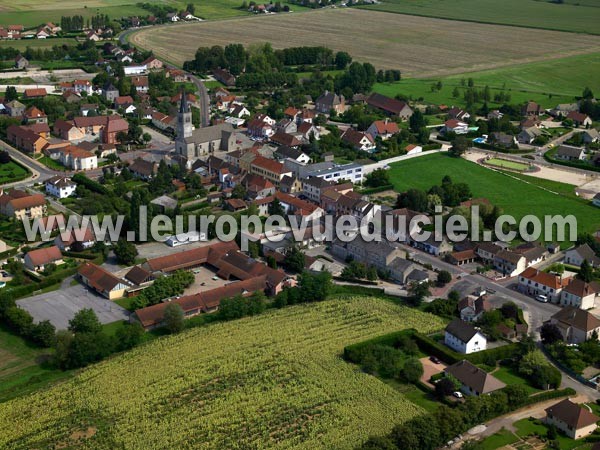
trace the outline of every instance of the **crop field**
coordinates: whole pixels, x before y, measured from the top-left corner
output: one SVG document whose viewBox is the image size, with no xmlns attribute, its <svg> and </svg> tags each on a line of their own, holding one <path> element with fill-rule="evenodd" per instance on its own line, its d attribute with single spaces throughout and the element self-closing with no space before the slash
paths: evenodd
<svg viewBox="0 0 600 450">
<path fill-rule="evenodd" d="M 505 214 L 511 214 L 518 220 L 529 213 L 541 218 L 547 215 L 574 215 L 577 219 L 578 231 L 593 232 L 600 228 L 600 211 L 585 200 L 576 198 L 571 194 L 563 194 L 561 189 L 554 190 L 556 194 L 542 188 L 551 189 L 562 184 L 558 183 L 547 184 L 543 179 L 538 186 L 538 179 L 520 174 L 508 175 L 486 168 L 464 159 L 454 158 L 444 154 L 436 154 L 391 164 L 390 177 L 396 190 L 400 192 L 412 188 L 428 190 L 433 184 L 440 184 L 444 175 L 449 175 L 453 180 L 467 183 L 470 187 L 474 198 L 485 197 L 493 204 L 501 207 Z M 573 192 L 573 186 L 563 188 Z"/>
<path fill-rule="evenodd" d="M 600 3 L 595 0 L 567 0 L 563 5 L 548 1 L 530 0 L 504 0 L 500 2 L 492 0 L 383 0 L 377 5 L 363 6 L 367 9 L 424 16 L 478 22 L 511 25 L 585 33 L 600 34 L 598 19 L 600 15 Z"/>
<path fill-rule="evenodd" d="M 465 89 L 462 85 L 462 81 L 472 77 L 475 87 L 481 89 L 486 85 L 490 86 L 492 96 L 503 89 L 511 95 L 511 103 L 516 104 L 530 100 L 534 100 L 546 107 L 573 101 L 575 96 L 580 96 L 585 86 L 589 87 L 595 92 L 600 90 L 600 53 L 574 56 L 548 61 L 531 63 L 514 66 L 431 79 L 405 79 L 398 82 L 375 84 L 374 91 L 393 97 L 399 94 L 416 99 L 423 98 L 426 102 L 435 104 L 460 105 L 464 104 L 462 96 Z M 442 80 L 442 90 L 431 91 L 431 84 Z M 453 88 L 458 88 L 460 94 L 458 98 L 453 97 Z"/>
<path fill-rule="evenodd" d="M 405 76 L 426 78 L 474 71 L 593 52 L 600 44 L 600 36 L 583 37 L 575 34 L 541 30 L 534 31 L 502 26 L 455 22 L 443 20 L 354 9 L 322 9 L 317 11 L 283 15 L 261 16 L 147 29 L 131 35 L 130 40 L 143 48 L 152 49 L 158 55 L 179 66 L 186 60 L 192 59 L 197 47 L 242 42 L 247 45 L 269 41 L 277 48 L 305 45 L 325 45 L 335 50 L 348 51 L 356 61 L 370 62 L 377 68 L 400 69 Z"/>
<path fill-rule="evenodd" d="M 85 370 L 73 379 L 47 390 L 0 404 L 0 448 L 112 448 L 145 449 L 151 442 L 153 448 L 239 449 L 244 448 L 324 448 L 351 449 L 371 434 L 383 434 L 395 424 L 425 412 L 393 388 L 342 360 L 340 356 L 344 346 L 399 329 L 414 327 L 422 331 L 433 331 L 444 326 L 439 318 L 380 299 L 355 296 L 336 298 L 317 304 L 295 306 L 236 321 L 193 329 L 178 335 L 156 340 Z"/>
</svg>

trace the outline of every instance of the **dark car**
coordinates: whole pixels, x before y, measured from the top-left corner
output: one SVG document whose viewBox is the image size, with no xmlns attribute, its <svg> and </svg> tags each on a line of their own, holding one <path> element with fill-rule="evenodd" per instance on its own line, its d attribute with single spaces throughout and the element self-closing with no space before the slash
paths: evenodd
<svg viewBox="0 0 600 450">
<path fill-rule="evenodd" d="M 431 356 L 430 359 L 430 361 L 436 364 L 440 364 L 442 362 L 439 360 L 440 359 L 434 356 Z"/>
</svg>

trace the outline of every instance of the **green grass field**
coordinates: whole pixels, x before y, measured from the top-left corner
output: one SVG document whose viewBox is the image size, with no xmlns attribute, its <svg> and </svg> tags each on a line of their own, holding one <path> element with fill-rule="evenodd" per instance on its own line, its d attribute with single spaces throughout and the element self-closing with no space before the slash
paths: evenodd
<svg viewBox="0 0 600 450">
<path fill-rule="evenodd" d="M 510 25 L 594 34 L 600 34 L 598 24 L 599 13 L 597 0 L 585 0 L 581 2 L 574 0 L 561 4 L 557 4 L 546 1 L 528 0 L 504 0 L 500 2 L 493 0 L 385 0 L 377 5 L 364 6 L 361 8 L 390 12 L 458 20 Z"/>
<path fill-rule="evenodd" d="M 493 166 L 497 168 L 520 171 L 524 171 L 530 168 L 528 164 L 511 161 L 503 159 L 496 158 L 492 158 L 485 161 L 486 166 L 487 165 Z"/>
<path fill-rule="evenodd" d="M 527 380 L 522 377 L 513 369 L 509 367 L 501 367 L 494 371 L 492 375 L 502 381 L 508 385 L 520 385 L 527 388 L 529 395 L 540 391 L 540 390 L 530 385 Z"/>
<path fill-rule="evenodd" d="M 72 372 L 63 372 L 46 367 L 43 362 L 49 351 L 30 346 L 22 339 L 0 327 L 0 403 L 19 395 L 29 393 L 42 386 L 52 382 L 70 377 Z"/>
<path fill-rule="evenodd" d="M 73 379 L 54 387 L 0 405 L 0 448 L 23 448 L 61 447 L 94 449 L 111 448 L 145 449 L 151 441 L 153 448 L 260 448 L 305 449 L 324 448 L 351 449 L 371 435 L 383 435 L 397 423 L 426 412 L 393 388 L 343 360 L 341 356 L 344 346 L 411 326 L 427 333 L 442 328 L 444 323 L 438 318 L 382 299 L 355 296 L 334 298 L 324 302 L 270 311 L 259 316 L 192 329 L 178 335 L 157 339 L 83 370 Z M 95 432 L 93 439 L 74 440 L 72 436 L 90 428 Z"/>
<path fill-rule="evenodd" d="M 30 174 L 29 170 L 18 164 L 13 161 L 0 165 L 0 184 L 4 184 L 21 180 L 25 178 Z"/>
<path fill-rule="evenodd" d="M 573 194 L 562 195 L 568 188 L 573 192 L 573 187 L 559 183 L 548 184 L 544 179 L 538 186 L 538 179 L 523 175 L 515 176 L 494 171 L 463 159 L 453 158 L 444 154 L 435 154 L 391 164 L 390 177 L 395 188 L 399 192 L 412 188 L 428 189 L 435 184 L 440 184 L 443 177 L 448 174 L 453 180 L 467 183 L 470 187 L 474 197 L 484 197 L 489 199 L 492 204 L 500 206 L 506 214 L 511 214 L 518 220 L 529 213 L 541 218 L 546 215 L 574 215 L 578 222 L 578 231 L 594 232 L 600 228 L 600 211 L 585 200 L 575 198 Z M 543 190 L 540 186 L 547 188 L 551 185 L 560 186 L 556 194 Z"/>
<path fill-rule="evenodd" d="M 20 50 L 25 50 L 27 47 L 44 49 L 47 48 L 52 48 L 53 46 L 72 45 L 76 45 L 77 41 L 73 38 L 52 38 L 50 39 L 32 39 L 10 40 L 0 40 L 0 48 L 11 47 Z"/>
<path fill-rule="evenodd" d="M 481 448 L 484 450 L 495 450 L 510 444 L 517 442 L 520 439 L 510 431 L 503 429 L 481 441 Z"/>
<path fill-rule="evenodd" d="M 575 96 L 579 96 L 586 85 L 596 92 L 600 92 L 600 52 L 587 55 L 581 55 L 484 71 L 474 72 L 434 79 L 408 79 L 393 83 L 378 83 L 374 85 L 373 91 L 393 97 L 399 94 L 416 99 L 422 98 L 429 104 L 464 105 L 463 94 L 465 89 L 462 85 L 462 81 L 472 78 L 476 87 L 482 90 L 487 84 L 491 89 L 492 97 L 503 89 L 511 96 L 511 105 L 533 100 L 547 107 L 562 103 L 573 101 Z M 442 90 L 432 92 L 431 84 L 442 80 Z M 454 88 L 459 88 L 460 94 L 458 98 L 453 97 Z M 491 101 L 490 106 L 496 105 Z"/>
</svg>

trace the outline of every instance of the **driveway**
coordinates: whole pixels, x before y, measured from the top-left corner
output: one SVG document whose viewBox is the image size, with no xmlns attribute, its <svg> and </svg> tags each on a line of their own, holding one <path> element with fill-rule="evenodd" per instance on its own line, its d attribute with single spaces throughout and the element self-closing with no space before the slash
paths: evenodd
<svg viewBox="0 0 600 450">
<path fill-rule="evenodd" d="M 423 367 L 423 374 L 420 380 L 422 382 L 431 388 L 435 388 L 435 386 L 429 382 L 430 378 L 434 375 L 443 372 L 447 365 L 442 362 L 437 364 L 431 361 L 429 357 L 424 357 L 419 359 Z"/>
<path fill-rule="evenodd" d="M 47 319 L 59 330 L 68 328 L 68 323 L 74 316 L 76 312 L 89 307 L 94 310 L 100 322 L 104 324 L 122 320 L 128 320 L 129 312 L 113 302 L 90 291 L 81 284 L 50 292 L 23 299 L 16 302 L 19 307 L 29 312 L 36 323 Z"/>
</svg>

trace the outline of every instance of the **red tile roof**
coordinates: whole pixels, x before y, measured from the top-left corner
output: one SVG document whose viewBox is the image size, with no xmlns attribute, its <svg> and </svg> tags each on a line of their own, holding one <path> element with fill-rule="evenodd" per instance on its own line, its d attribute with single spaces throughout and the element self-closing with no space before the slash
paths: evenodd
<svg viewBox="0 0 600 450">
<path fill-rule="evenodd" d="M 34 267 L 41 266 L 57 261 L 62 259 L 62 255 L 59 248 L 55 246 L 33 250 L 27 253 L 26 256 L 31 262 Z"/>
</svg>

